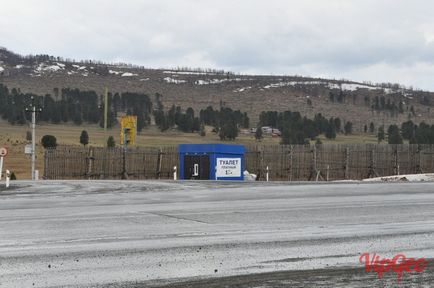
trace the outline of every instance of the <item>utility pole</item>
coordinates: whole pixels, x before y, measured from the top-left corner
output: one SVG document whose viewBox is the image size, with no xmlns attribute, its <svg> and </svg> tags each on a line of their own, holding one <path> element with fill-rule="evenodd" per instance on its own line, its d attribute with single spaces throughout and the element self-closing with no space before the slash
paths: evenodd
<svg viewBox="0 0 434 288">
<path fill-rule="evenodd" d="M 37 112 L 41 112 L 42 110 L 41 108 L 37 109 L 34 101 L 34 97 L 32 96 L 31 98 L 32 102 L 30 106 L 30 109 L 26 107 L 26 112 L 31 112 L 32 114 L 32 141 L 31 162 L 31 170 L 32 180 L 36 180 L 35 170 L 36 164 L 36 114 Z"/>
</svg>

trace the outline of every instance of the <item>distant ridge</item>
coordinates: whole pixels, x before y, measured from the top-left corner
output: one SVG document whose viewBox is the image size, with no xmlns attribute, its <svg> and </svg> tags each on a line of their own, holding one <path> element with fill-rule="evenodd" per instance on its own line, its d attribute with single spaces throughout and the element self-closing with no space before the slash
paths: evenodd
<svg viewBox="0 0 434 288">
<path fill-rule="evenodd" d="M 347 80 L 325 79 L 297 76 L 271 75 L 243 75 L 221 70 L 182 67 L 169 69 L 153 69 L 126 63 L 106 63 L 94 60 L 77 61 L 43 54 L 23 56 L 0 47 L 0 81 L 10 89 L 16 88 L 25 93 L 29 92 L 42 95 L 53 94 L 54 88 L 77 88 L 81 90 L 94 90 L 101 94 L 106 86 L 113 92 L 140 92 L 152 96 L 157 93 L 162 95 L 161 99 L 166 109 L 175 104 L 185 108 L 191 107 L 197 110 L 211 106 L 226 106 L 246 112 L 250 115 L 254 126 L 261 111 L 271 110 L 282 111 L 286 110 L 299 111 L 304 115 L 311 117 L 317 113 L 321 113 L 327 117 L 335 117 L 354 122 L 354 131 L 361 131 L 365 125 L 371 122 L 387 125 L 401 123 L 410 119 L 416 122 L 434 123 L 434 116 L 431 111 L 434 93 L 407 88 L 401 85 L 389 83 L 377 84 L 367 82 L 363 83 Z M 385 103 L 380 110 L 375 104 L 380 101 Z M 395 111 L 395 107 L 401 107 L 401 112 Z M 386 103 L 390 109 L 384 109 Z"/>
</svg>

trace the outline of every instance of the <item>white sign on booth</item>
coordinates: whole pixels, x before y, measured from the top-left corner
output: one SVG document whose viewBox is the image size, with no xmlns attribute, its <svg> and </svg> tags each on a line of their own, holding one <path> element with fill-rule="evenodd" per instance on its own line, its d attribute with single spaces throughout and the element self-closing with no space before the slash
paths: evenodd
<svg viewBox="0 0 434 288">
<path fill-rule="evenodd" d="M 240 177 L 242 168 L 241 165 L 241 158 L 217 158 L 216 161 L 216 177 L 220 178 L 225 177 Z"/>
</svg>

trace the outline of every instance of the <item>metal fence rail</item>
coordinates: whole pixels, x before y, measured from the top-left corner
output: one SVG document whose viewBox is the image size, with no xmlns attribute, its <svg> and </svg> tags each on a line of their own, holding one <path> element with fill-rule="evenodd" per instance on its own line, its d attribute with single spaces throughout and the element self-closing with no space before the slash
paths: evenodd
<svg viewBox="0 0 434 288">
<path fill-rule="evenodd" d="M 288 181 L 362 179 L 372 177 L 403 174 L 430 173 L 434 172 L 434 145 L 415 145 L 405 144 L 399 145 L 377 144 L 346 144 L 300 145 L 256 145 L 246 145 L 245 164 L 245 169 L 258 175 L 258 180 L 264 180 L 268 170 L 269 180 Z M 45 149 L 44 164 L 44 179 L 173 179 L 173 166 L 179 166 L 177 146 L 155 148 L 129 148 L 126 152 L 121 148 L 82 147 L 72 146 L 60 146 L 55 149 Z"/>
</svg>

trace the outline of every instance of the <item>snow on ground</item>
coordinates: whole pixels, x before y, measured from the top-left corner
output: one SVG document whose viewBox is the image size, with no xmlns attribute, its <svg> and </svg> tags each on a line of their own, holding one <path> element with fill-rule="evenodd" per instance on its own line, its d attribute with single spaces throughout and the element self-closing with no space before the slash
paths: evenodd
<svg viewBox="0 0 434 288">
<path fill-rule="evenodd" d="M 4 68 L 0 66 L 0 72 L 3 72 L 5 69 Z"/>
<path fill-rule="evenodd" d="M 374 253 L 389 258 L 398 253 L 404 253 L 408 257 L 434 258 L 434 195 L 431 183 L 390 183 L 302 184 L 252 182 L 126 181 L 41 181 L 37 183 L 14 181 L 9 191 L 0 186 L 0 251 L 1 259 L 0 280 L 3 287 L 42 287 L 72 285 L 76 287 L 88 287 L 113 283 L 130 283 L 158 280 L 174 282 L 195 277 L 208 278 L 276 271 L 339 267 L 360 267 L 359 256 L 363 253 Z M 120 284 L 109 287 L 131 287 Z"/>
<path fill-rule="evenodd" d="M 138 76 L 138 74 L 134 74 L 129 72 L 126 72 L 122 74 L 121 77 L 127 77 Z"/>
<path fill-rule="evenodd" d="M 363 180 L 363 181 L 368 182 L 377 182 L 381 181 L 386 182 L 421 182 L 425 181 L 432 182 L 434 181 L 434 173 L 429 173 L 431 174 L 417 174 L 397 175 L 389 176 L 372 178 L 368 178 Z"/>
<path fill-rule="evenodd" d="M 169 77 L 164 77 L 166 78 L 162 79 L 168 83 L 175 84 L 182 84 L 187 82 L 186 80 L 182 80 L 176 79 Z"/>
<path fill-rule="evenodd" d="M 250 81 L 254 79 L 233 78 L 229 78 L 231 79 L 224 78 L 226 79 L 213 79 L 201 80 L 197 80 L 195 81 L 195 85 L 204 85 L 219 84 L 227 82 L 235 82 L 246 81 Z"/>
<path fill-rule="evenodd" d="M 252 88 L 251 86 L 247 87 L 238 88 L 233 91 L 234 93 L 238 93 L 246 91 Z"/>
<path fill-rule="evenodd" d="M 355 91 L 359 89 L 378 90 L 384 90 L 385 94 L 396 93 L 397 91 L 390 89 L 384 89 L 380 87 L 376 86 L 362 84 L 346 83 L 339 84 L 335 83 L 331 83 L 326 81 L 284 81 L 270 84 L 263 87 L 263 89 L 269 89 L 274 88 L 294 86 L 301 85 L 318 85 L 326 87 L 330 89 L 341 89 L 344 91 Z"/>
<path fill-rule="evenodd" d="M 49 72 L 56 72 L 63 69 L 64 68 L 57 65 L 49 65 L 45 63 L 40 63 L 35 69 L 34 71 L 37 73 L 40 73 L 48 71 Z"/>
<path fill-rule="evenodd" d="M 186 71 L 163 71 L 164 74 L 169 74 L 186 75 L 217 75 L 216 73 L 208 72 L 204 72 Z"/>
<path fill-rule="evenodd" d="M 123 72 L 111 70 L 109 70 L 109 73 L 112 74 L 118 75 L 122 73 L 123 73 Z"/>
</svg>

